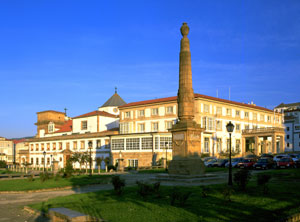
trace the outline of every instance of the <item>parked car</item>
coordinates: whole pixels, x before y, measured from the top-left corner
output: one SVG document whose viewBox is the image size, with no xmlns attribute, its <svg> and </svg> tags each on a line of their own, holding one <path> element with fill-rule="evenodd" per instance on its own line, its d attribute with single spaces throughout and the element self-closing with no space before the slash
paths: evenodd
<svg viewBox="0 0 300 222">
<path fill-rule="evenodd" d="M 272 159 L 276 162 L 278 162 L 281 158 L 286 157 L 290 157 L 288 155 L 284 154 L 281 154 L 277 155 Z"/>
<path fill-rule="evenodd" d="M 245 159 L 251 159 L 258 160 L 259 158 L 257 155 L 253 154 L 249 154 L 245 156 Z"/>
<path fill-rule="evenodd" d="M 217 161 L 211 165 L 213 166 L 211 167 L 225 167 L 225 165 L 228 161 L 228 159 L 218 159 L 218 161 Z"/>
<path fill-rule="evenodd" d="M 269 169 L 274 167 L 274 163 L 273 159 L 266 157 L 262 158 L 260 158 L 253 166 L 254 169 Z"/>
<path fill-rule="evenodd" d="M 282 158 L 278 161 L 276 165 L 277 165 L 277 168 L 289 168 L 296 167 L 296 166 L 292 158 L 288 157 L 284 157 Z"/>
<path fill-rule="evenodd" d="M 232 161 L 232 167 L 235 168 L 238 166 L 238 163 L 242 162 L 244 159 L 245 158 L 233 158 Z M 229 167 L 229 163 L 228 161 L 225 165 L 225 167 Z"/>
<path fill-rule="evenodd" d="M 294 162 L 298 161 L 299 159 L 299 158 L 298 154 L 288 154 L 288 156 L 292 158 Z"/>
<path fill-rule="evenodd" d="M 249 169 L 253 167 L 253 166 L 256 162 L 256 160 L 254 159 L 247 158 L 247 159 L 245 158 L 242 162 L 238 164 L 238 167 L 241 168 L 247 168 Z"/>
<path fill-rule="evenodd" d="M 265 154 L 261 154 L 261 158 L 271 158 L 273 161 L 274 156 L 270 154 L 264 153 Z"/>
<path fill-rule="evenodd" d="M 204 165 L 207 167 L 211 167 L 213 163 L 217 162 L 217 159 L 209 159 L 208 161 L 204 162 Z"/>
</svg>

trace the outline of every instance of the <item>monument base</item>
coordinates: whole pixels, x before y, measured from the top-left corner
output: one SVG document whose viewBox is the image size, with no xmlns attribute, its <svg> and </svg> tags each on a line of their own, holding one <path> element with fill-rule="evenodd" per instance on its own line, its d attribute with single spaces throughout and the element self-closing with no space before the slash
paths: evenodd
<svg viewBox="0 0 300 222">
<path fill-rule="evenodd" d="M 205 172 L 205 166 L 203 162 L 200 157 L 184 157 L 178 158 L 174 159 L 170 162 L 168 170 L 169 174 L 180 175 L 203 175 Z"/>
</svg>

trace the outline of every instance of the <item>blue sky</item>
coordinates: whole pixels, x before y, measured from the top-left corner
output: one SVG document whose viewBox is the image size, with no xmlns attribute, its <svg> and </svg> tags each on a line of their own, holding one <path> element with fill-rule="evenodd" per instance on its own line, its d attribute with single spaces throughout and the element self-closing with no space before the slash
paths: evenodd
<svg viewBox="0 0 300 222">
<path fill-rule="evenodd" d="M 56 1 L 30 0 L 26 1 L 2 0 L 0 10 L 0 53 L 1 100 L 0 119 L 0 135 L 8 138 L 36 135 L 36 112 L 50 109 L 60 111 L 67 107 L 69 116 L 75 116 L 95 110 L 105 102 L 114 92 L 114 87 L 118 86 L 118 93 L 127 102 L 131 102 L 177 95 L 178 82 L 179 50 L 181 35 L 179 30 L 183 21 L 187 22 L 190 28 L 189 38 L 191 43 L 193 83 L 194 92 L 214 96 L 217 90 L 220 98 L 228 99 L 229 86 L 231 90 L 231 100 L 242 102 L 252 102 L 271 109 L 282 102 L 287 103 L 300 101 L 299 91 L 300 77 L 300 0 L 258 0 L 166 1 L 162 0 L 116 1 L 62 0 Z"/>
</svg>

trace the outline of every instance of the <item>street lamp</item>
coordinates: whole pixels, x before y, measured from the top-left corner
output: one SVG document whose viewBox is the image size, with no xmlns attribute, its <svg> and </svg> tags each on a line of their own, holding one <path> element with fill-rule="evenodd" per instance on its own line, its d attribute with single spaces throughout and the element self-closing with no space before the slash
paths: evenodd
<svg viewBox="0 0 300 222">
<path fill-rule="evenodd" d="M 166 156 L 166 170 L 168 170 L 167 161 L 167 152 L 169 145 L 169 143 L 167 142 L 165 142 Z"/>
<path fill-rule="evenodd" d="M 52 160 L 53 156 L 51 153 L 50 158 L 51 156 L 51 163 L 50 164 L 51 168 L 51 172 L 53 170 L 52 166 L 53 162 L 53 158 Z"/>
<path fill-rule="evenodd" d="M 232 170 L 231 155 L 231 133 L 232 133 L 234 129 L 234 125 L 233 125 L 230 120 L 229 122 L 226 126 L 227 131 L 229 134 L 230 141 L 229 146 L 229 170 L 228 185 L 232 186 Z"/>
<path fill-rule="evenodd" d="M 46 151 L 43 152 L 44 158 L 44 173 L 45 171 L 45 163 Z"/>
<path fill-rule="evenodd" d="M 92 146 L 93 144 L 91 140 L 90 142 L 89 140 L 88 145 L 90 152 L 90 176 L 92 176 L 92 156 L 91 152 Z"/>
</svg>

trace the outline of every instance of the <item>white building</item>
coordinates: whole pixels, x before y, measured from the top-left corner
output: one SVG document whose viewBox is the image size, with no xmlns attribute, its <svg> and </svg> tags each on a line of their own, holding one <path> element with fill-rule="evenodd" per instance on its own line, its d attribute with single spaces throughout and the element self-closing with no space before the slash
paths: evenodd
<svg viewBox="0 0 300 222">
<path fill-rule="evenodd" d="M 284 113 L 284 117 L 285 135 L 286 133 L 285 140 L 285 145 L 286 143 L 285 151 L 289 151 L 292 152 L 296 151 L 300 151 L 300 102 L 298 103 L 294 103 L 286 104 L 282 103 L 276 107 L 275 106 L 275 110 Z"/>
</svg>

